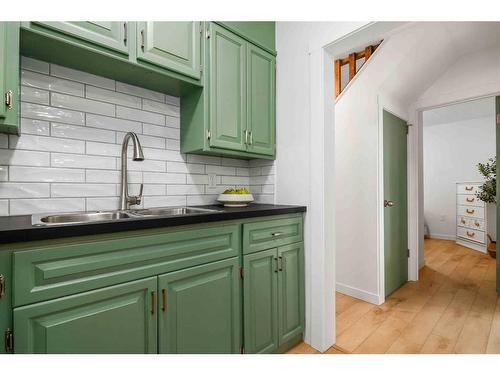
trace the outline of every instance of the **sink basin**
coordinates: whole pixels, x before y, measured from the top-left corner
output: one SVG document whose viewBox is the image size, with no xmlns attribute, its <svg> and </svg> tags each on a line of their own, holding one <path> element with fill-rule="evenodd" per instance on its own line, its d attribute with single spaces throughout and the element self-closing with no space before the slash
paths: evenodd
<svg viewBox="0 0 500 375">
<path fill-rule="evenodd" d="M 215 212 L 219 212 L 217 210 L 192 207 L 165 207 L 161 208 L 135 209 L 124 211 L 109 211 L 87 212 L 53 214 L 37 215 L 32 215 L 32 225 L 42 226 L 45 225 L 58 225 L 71 224 L 86 223 L 104 221 L 110 221 L 134 218 L 147 218 L 165 216 L 177 216 Z"/>
<path fill-rule="evenodd" d="M 151 208 L 145 209 L 131 210 L 130 213 L 140 216 L 176 216 L 194 214 L 215 212 L 219 211 L 211 209 L 206 209 L 191 207 L 168 207 L 166 208 Z"/>
</svg>

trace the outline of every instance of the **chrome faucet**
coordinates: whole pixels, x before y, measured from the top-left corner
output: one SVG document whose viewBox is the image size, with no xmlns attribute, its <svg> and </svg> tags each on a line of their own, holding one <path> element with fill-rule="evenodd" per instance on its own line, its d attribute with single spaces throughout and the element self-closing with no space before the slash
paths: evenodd
<svg viewBox="0 0 500 375">
<path fill-rule="evenodd" d="M 144 159 L 143 151 L 138 138 L 136 134 L 132 132 L 128 132 L 123 139 L 121 157 L 121 184 L 120 205 L 120 209 L 123 210 L 129 209 L 130 205 L 137 205 L 141 203 L 143 191 L 143 185 L 141 182 L 139 195 L 135 196 L 129 196 L 128 193 L 127 162 L 127 158 L 128 144 L 131 138 L 133 142 L 133 161 L 143 161 Z"/>
</svg>

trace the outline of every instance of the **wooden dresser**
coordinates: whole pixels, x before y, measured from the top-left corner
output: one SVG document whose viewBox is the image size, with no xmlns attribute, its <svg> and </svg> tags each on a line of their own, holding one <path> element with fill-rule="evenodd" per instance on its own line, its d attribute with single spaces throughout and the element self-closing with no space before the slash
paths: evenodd
<svg viewBox="0 0 500 375">
<path fill-rule="evenodd" d="M 487 231 L 487 221 L 486 206 L 484 202 L 477 198 L 476 194 L 482 183 L 477 182 L 465 182 L 461 183 L 457 183 L 457 193 L 456 197 L 457 211 L 457 236 L 456 243 L 478 251 L 486 253 L 488 244 Z"/>
</svg>

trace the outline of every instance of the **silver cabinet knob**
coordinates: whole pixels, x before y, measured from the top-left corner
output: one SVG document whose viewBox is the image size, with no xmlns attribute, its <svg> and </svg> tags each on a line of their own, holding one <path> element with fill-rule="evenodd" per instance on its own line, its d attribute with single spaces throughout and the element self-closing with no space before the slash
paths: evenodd
<svg viewBox="0 0 500 375">
<path fill-rule="evenodd" d="M 384 207 L 393 207 L 395 204 L 395 202 L 388 200 L 384 200 Z"/>
</svg>

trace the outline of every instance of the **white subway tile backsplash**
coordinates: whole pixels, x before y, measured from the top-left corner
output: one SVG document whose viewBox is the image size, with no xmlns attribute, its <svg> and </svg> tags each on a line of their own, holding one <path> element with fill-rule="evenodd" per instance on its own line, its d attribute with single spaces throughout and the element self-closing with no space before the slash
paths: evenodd
<svg viewBox="0 0 500 375">
<path fill-rule="evenodd" d="M 49 104 L 49 92 L 35 88 L 25 86 L 21 86 L 21 95 L 26 102 L 28 102 L 47 105 Z"/>
<path fill-rule="evenodd" d="M 0 165 L 15 165 L 38 166 L 50 166 L 50 158 L 48 153 L 39 152 L 33 151 L 22 150 L 0 149 Z"/>
<path fill-rule="evenodd" d="M 164 94 L 147 89 L 135 86 L 120 82 L 116 82 L 116 91 L 144 98 L 155 100 L 161 102 L 165 102 L 165 94 Z"/>
<path fill-rule="evenodd" d="M 161 102 L 146 99 L 142 99 L 142 109 L 147 111 L 159 113 L 169 116 L 180 117 L 180 107 L 176 106 L 166 103 L 159 103 Z"/>
<path fill-rule="evenodd" d="M 258 202 L 274 202 L 274 169 L 273 161 L 250 161 L 223 157 L 180 154 L 180 98 L 63 67 L 24 57 L 21 60 L 21 136 L 0 134 L 0 215 L 5 215 L 92 210 L 118 209 L 121 175 L 120 169 L 121 143 L 126 132 L 132 131 L 138 134 L 146 159 L 141 162 L 132 161 L 131 146 L 128 153 L 128 178 L 130 194 L 138 194 L 140 184 L 144 182 L 144 197 L 142 207 L 149 207 L 214 204 L 219 193 L 234 186 L 249 186 Z M 208 173 L 216 173 L 216 187 L 208 188 Z"/>
<path fill-rule="evenodd" d="M 21 118 L 20 122 L 21 132 L 22 134 L 26 134 L 43 135 L 48 136 L 50 133 L 50 126 L 49 122 L 44 121 L 25 118 Z"/>
<path fill-rule="evenodd" d="M 42 199 L 10 199 L 10 215 L 23 215 L 47 213 L 53 213 L 72 212 L 85 211 L 85 199 L 81 198 L 51 198 L 49 199 L 46 198 Z"/>
<path fill-rule="evenodd" d="M 22 69 L 26 69 L 46 74 L 49 74 L 49 63 L 23 56 L 21 56 L 21 65 Z"/>
<path fill-rule="evenodd" d="M 92 99 L 115 104 L 125 106 L 136 108 L 141 108 L 141 98 L 134 96 L 121 93 L 92 86 L 86 86 L 86 97 Z"/>
<path fill-rule="evenodd" d="M 103 197 L 116 195 L 116 184 L 75 184 L 67 183 L 63 184 L 55 183 L 51 185 L 51 197 Z"/>
<path fill-rule="evenodd" d="M 115 81 L 110 79 L 94 75 L 86 72 L 80 71 L 65 67 L 53 64 L 51 64 L 50 74 L 57 77 L 64 78 L 75 81 L 91 85 L 108 89 L 113 90 L 115 89 Z"/>
<path fill-rule="evenodd" d="M 116 168 L 116 158 L 112 157 L 95 156 L 89 155 L 67 154 L 51 153 L 51 166 L 56 167 L 79 168 L 104 169 L 108 169 L 112 170 Z"/>
<path fill-rule="evenodd" d="M 33 167 L 11 166 L 9 170 L 9 180 L 13 182 L 85 182 L 85 171 L 81 169 L 47 168 L 41 167 Z"/>
<path fill-rule="evenodd" d="M 79 153 L 85 153 L 85 142 L 80 140 L 76 140 L 43 136 L 39 136 L 23 134 L 19 137 L 15 136 L 10 136 L 10 140 L 9 147 L 12 149 L 21 150 L 28 150 L 49 151 L 56 152 Z"/>
<path fill-rule="evenodd" d="M 49 197 L 50 193 L 50 185 L 47 183 L 22 183 L 6 182 L 2 182 L 0 185 L 0 198 L 8 199 L 15 198 L 47 197 Z"/>
<path fill-rule="evenodd" d="M 81 111 L 87 113 L 102 114 L 100 115 L 115 116 L 115 106 L 112 104 L 79 97 L 75 96 L 57 93 L 52 92 L 51 95 L 51 106 Z"/>
<path fill-rule="evenodd" d="M 130 120 L 149 123 L 159 125 L 165 125 L 165 116 L 160 114 L 149 112 L 144 111 L 127 107 L 117 106 L 116 109 L 116 117 Z"/>
<path fill-rule="evenodd" d="M 99 128 L 103 129 L 120 131 L 125 132 L 123 135 L 127 132 L 133 132 L 142 133 L 142 126 L 139 122 L 113 118 L 111 117 L 102 116 L 91 114 L 87 114 L 86 119 L 86 126 L 95 128 Z"/>
<path fill-rule="evenodd" d="M 78 96 L 84 96 L 84 84 L 76 82 L 58 78 L 45 75 L 25 70 L 21 70 L 21 85 L 36 88 Z"/>
<path fill-rule="evenodd" d="M 114 143 L 116 138 L 115 133 L 111 131 L 79 126 L 72 125 L 59 123 L 51 123 L 51 134 L 53 137 L 68 138 L 84 140 L 88 140 L 102 142 Z"/>
<path fill-rule="evenodd" d="M 65 109 L 30 103 L 21 102 L 21 116 L 24 118 L 30 118 L 43 120 L 48 121 L 54 121 L 78 125 L 84 125 L 84 113 L 76 111 Z"/>
</svg>

